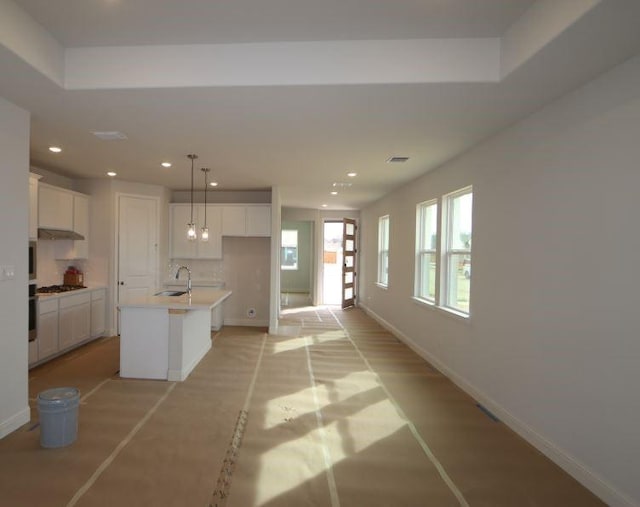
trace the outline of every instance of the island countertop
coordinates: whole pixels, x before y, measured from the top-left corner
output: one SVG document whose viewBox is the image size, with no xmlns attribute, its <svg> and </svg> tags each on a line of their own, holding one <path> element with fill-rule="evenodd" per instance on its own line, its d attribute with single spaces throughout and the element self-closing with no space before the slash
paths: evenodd
<svg viewBox="0 0 640 507">
<path fill-rule="evenodd" d="M 211 309 L 218 305 L 228 298 L 233 292 L 229 290 L 200 287 L 193 289 L 190 298 L 186 293 L 179 296 L 166 296 L 154 295 L 135 297 L 125 303 L 119 304 L 117 308 L 151 308 L 173 310 L 204 310 Z M 153 293 L 161 292 L 167 289 L 158 289 Z"/>
</svg>

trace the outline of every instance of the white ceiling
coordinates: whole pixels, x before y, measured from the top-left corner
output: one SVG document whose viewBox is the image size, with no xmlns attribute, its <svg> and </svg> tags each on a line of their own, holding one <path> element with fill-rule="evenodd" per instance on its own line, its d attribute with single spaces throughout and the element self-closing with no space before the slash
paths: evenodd
<svg viewBox="0 0 640 507">
<path fill-rule="evenodd" d="M 432 169 L 564 93 L 640 51 L 640 2 L 629 0 L 612 2 L 593 0 L 393 0 L 237 0 L 230 2 L 151 0 L 19 0 L 0 3 L 0 95 L 32 112 L 31 163 L 74 177 L 103 177 L 111 169 L 121 178 L 186 190 L 190 180 L 188 153 L 199 154 L 198 166 L 210 166 L 222 189 L 255 189 L 279 186 L 284 205 L 317 208 L 326 202 L 330 209 L 359 208 Z M 129 136 L 126 141 L 101 142 L 90 133 L 94 130 L 118 130 Z M 357 171 L 352 187 L 330 197 L 333 182 L 346 180 L 348 171 Z M 409 163 L 394 165 L 384 162 L 392 155 L 409 155 Z M 3 37 L 3 15 L 19 28 Z M 46 147 L 60 144 L 64 152 L 54 156 Z M 461 43 L 459 48 L 453 39 L 486 39 Z M 164 159 L 174 163 L 169 170 L 159 166 Z M 145 46 L 125 49 L 105 46 Z"/>
</svg>

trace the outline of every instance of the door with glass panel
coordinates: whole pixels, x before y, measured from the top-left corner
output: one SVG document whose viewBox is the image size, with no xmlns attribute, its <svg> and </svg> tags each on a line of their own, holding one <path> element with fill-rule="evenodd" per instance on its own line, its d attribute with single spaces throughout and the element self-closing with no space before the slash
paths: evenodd
<svg viewBox="0 0 640 507">
<path fill-rule="evenodd" d="M 356 273 L 356 234 L 357 228 L 355 220 L 345 218 L 343 221 L 343 257 L 342 280 L 342 308 L 346 308 L 355 305 L 356 296 L 355 289 L 356 285 L 355 281 Z"/>
</svg>

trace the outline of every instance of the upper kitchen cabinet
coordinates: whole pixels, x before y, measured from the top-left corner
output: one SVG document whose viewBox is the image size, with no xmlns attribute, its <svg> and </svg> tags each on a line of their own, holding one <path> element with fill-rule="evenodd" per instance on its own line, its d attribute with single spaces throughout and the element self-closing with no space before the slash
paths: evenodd
<svg viewBox="0 0 640 507">
<path fill-rule="evenodd" d="M 38 187 L 38 227 L 44 228 L 73 231 L 74 210 L 73 193 L 64 189 L 41 183 Z"/>
<path fill-rule="evenodd" d="M 83 236 L 83 240 L 60 239 L 55 242 L 55 255 L 57 259 L 88 259 L 89 211 L 89 196 L 76 192 L 42 183 L 38 187 L 38 228 L 59 231 L 72 231 Z"/>
<path fill-rule="evenodd" d="M 222 211 L 219 206 L 207 205 L 206 210 L 206 219 L 209 232 L 209 240 L 205 242 L 200 239 L 201 229 L 204 225 L 205 215 L 205 204 L 193 204 L 193 218 L 196 228 L 198 239 L 193 241 L 187 240 L 187 225 L 191 220 L 191 204 L 170 204 L 170 257 L 174 259 L 222 259 L 222 251 L 221 229 L 222 225 Z"/>
<path fill-rule="evenodd" d="M 236 205 L 226 205 L 222 207 L 222 236 L 259 237 L 271 237 L 271 204 L 238 204 Z"/>
<path fill-rule="evenodd" d="M 41 177 L 41 176 L 30 172 L 29 181 L 29 240 L 37 240 L 38 233 L 37 228 L 38 230 L 38 181 Z"/>
<path fill-rule="evenodd" d="M 56 242 L 56 258 L 65 260 L 78 259 L 87 259 L 89 252 L 89 243 L 88 239 L 89 231 L 89 198 L 87 195 L 74 193 L 72 197 L 73 199 L 73 223 L 72 230 L 85 238 L 82 240 L 65 240 Z"/>
</svg>

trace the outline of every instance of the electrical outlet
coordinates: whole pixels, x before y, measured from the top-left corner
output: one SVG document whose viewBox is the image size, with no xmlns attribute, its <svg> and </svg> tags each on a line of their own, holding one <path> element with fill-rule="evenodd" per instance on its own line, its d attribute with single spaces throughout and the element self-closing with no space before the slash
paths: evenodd
<svg viewBox="0 0 640 507">
<path fill-rule="evenodd" d="M 256 312 L 255 308 L 249 308 L 247 311 L 247 316 L 250 318 L 255 318 L 256 314 Z"/>
</svg>

